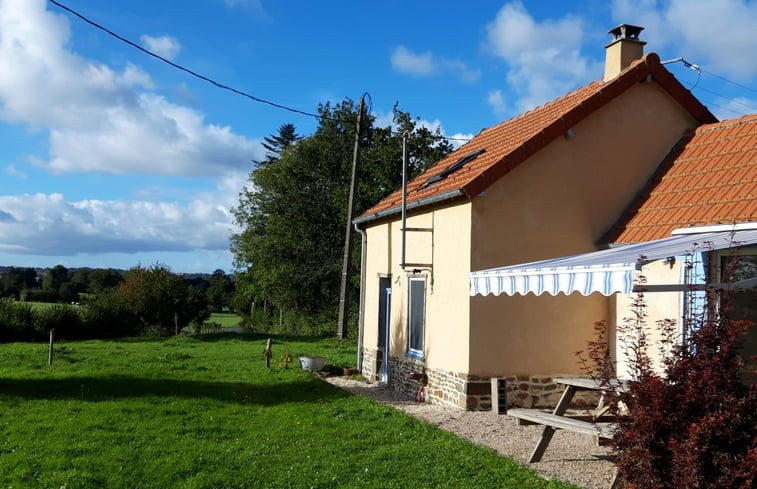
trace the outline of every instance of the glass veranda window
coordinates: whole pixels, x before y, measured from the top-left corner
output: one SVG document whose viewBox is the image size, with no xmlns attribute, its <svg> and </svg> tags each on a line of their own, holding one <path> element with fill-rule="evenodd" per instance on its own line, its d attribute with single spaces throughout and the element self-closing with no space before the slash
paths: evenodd
<svg viewBox="0 0 757 489">
<path fill-rule="evenodd" d="M 738 289 L 730 296 L 728 315 L 729 319 L 747 321 L 752 324 L 742 339 L 743 355 L 745 367 L 743 376 L 747 383 L 751 384 L 757 382 L 757 366 L 755 362 L 757 355 L 757 288 L 750 288 Z M 757 248 L 750 247 L 727 254 L 721 254 L 719 262 L 720 267 L 721 281 L 726 282 L 736 282 L 757 277 Z"/>
</svg>

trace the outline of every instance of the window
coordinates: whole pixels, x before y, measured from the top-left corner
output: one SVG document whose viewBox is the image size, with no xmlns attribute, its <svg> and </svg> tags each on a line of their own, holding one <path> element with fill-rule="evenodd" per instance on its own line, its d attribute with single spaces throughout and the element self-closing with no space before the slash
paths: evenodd
<svg viewBox="0 0 757 489">
<path fill-rule="evenodd" d="M 459 170 L 468 163 L 472 161 L 485 152 L 485 149 L 480 149 L 464 156 L 441 172 L 428 178 L 424 184 L 423 188 L 430 186 L 446 178 L 451 174 Z"/>
<path fill-rule="evenodd" d="M 424 336 L 426 277 L 409 277 L 409 284 L 408 315 L 408 355 L 423 358 Z"/>
<path fill-rule="evenodd" d="M 719 259 L 716 263 L 720 267 L 719 271 L 721 282 L 736 282 L 749 279 L 757 278 L 757 248 L 747 247 L 738 250 L 721 252 L 716 255 Z M 734 320 L 745 320 L 757 324 L 757 288 L 750 287 L 737 290 L 730 298 L 728 317 Z M 751 359 L 757 354 L 757 328 L 751 327 L 743 338 L 743 349 L 742 353 L 746 367 L 743 378 L 749 383 L 757 382 L 757 368 Z"/>
</svg>

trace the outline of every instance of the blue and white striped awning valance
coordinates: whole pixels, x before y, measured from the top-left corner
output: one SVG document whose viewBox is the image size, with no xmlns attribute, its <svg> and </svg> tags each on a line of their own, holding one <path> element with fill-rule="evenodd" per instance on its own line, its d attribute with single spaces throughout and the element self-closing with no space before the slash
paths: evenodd
<svg viewBox="0 0 757 489">
<path fill-rule="evenodd" d="M 532 267 L 526 266 L 508 267 L 471 273 L 471 295 L 479 294 L 484 295 L 492 294 L 497 295 L 504 293 L 508 295 L 533 293 L 539 295 L 546 293 L 553 295 L 560 293 L 569 294 L 576 292 L 586 295 L 596 292 L 608 295 L 618 291 L 632 290 L 637 267 L 635 263 L 629 264 L 602 264 L 594 266 L 573 267 L 557 266 Z"/>
<path fill-rule="evenodd" d="M 757 244 L 757 229 L 740 229 L 742 230 L 677 235 L 659 240 L 617 247 L 588 253 L 478 271 L 470 272 L 470 295 L 504 294 L 511 295 L 532 293 L 538 295 L 545 293 L 553 295 L 560 293 L 569 294 L 577 292 L 586 295 L 597 292 L 607 296 L 617 292 L 627 294 L 632 293 L 637 272 L 644 264 L 665 258 L 689 256 L 695 253 Z"/>
</svg>

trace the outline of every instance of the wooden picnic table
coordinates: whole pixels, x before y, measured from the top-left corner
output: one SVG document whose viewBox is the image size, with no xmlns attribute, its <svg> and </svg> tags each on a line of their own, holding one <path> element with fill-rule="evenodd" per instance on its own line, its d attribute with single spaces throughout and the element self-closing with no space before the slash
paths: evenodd
<svg viewBox="0 0 757 489">
<path fill-rule="evenodd" d="M 508 409 L 507 414 L 516 418 L 523 424 L 541 424 L 545 426 L 540 439 L 530 457 L 529 463 L 540 461 L 554 434 L 558 428 L 604 438 L 612 438 L 614 429 L 612 425 L 591 422 L 569 417 L 565 414 L 576 392 L 589 390 L 598 391 L 602 393 L 597 411 L 600 415 L 603 411 L 605 395 L 608 388 L 622 390 L 626 389 L 626 381 L 612 379 L 609 384 L 587 378 L 561 378 L 554 382 L 565 385 L 565 389 L 554 410 L 550 413 L 535 409 Z"/>
</svg>

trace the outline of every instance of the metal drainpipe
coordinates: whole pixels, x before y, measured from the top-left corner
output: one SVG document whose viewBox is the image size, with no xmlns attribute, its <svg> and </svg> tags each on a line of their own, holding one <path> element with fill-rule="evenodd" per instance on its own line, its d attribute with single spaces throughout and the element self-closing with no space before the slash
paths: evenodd
<svg viewBox="0 0 757 489">
<path fill-rule="evenodd" d="M 402 171 L 402 189 L 401 212 L 401 261 L 400 266 L 404 271 L 406 259 L 406 218 L 407 202 L 406 204 L 407 196 L 407 139 L 409 135 L 409 131 L 405 131 L 402 136 L 403 140 Z"/>
<path fill-rule="evenodd" d="M 357 366 L 358 372 L 362 372 L 362 362 L 363 356 L 362 351 L 362 347 L 364 320 L 365 279 L 365 271 L 367 243 L 367 236 L 365 230 L 358 227 L 358 224 L 354 224 L 355 230 L 361 234 L 361 262 L 359 306 L 358 329 L 357 358 Z"/>
</svg>

